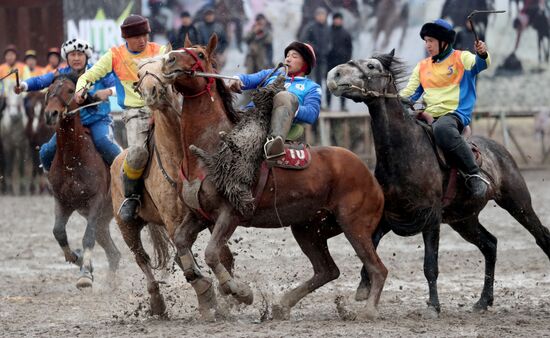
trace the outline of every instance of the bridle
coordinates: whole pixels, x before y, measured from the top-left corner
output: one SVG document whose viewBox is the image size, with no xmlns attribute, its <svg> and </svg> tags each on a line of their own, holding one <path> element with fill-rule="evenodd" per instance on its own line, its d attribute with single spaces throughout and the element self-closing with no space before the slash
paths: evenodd
<svg viewBox="0 0 550 338">
<path fill-rule="evenodd" d="M 202 62 L 195 52 L 190 48 L 183 47 L 183 48 L 179 49 L 190 55 L 195 61 L 194 65 L 188 70 L 186 70 L 183 72 L 189 76 L 194 77 L 197 70 L 204 74 L 206 71 Z M 211 91 L 215 81 L 213 77 L 206 76 L 206 74 L 201 77 L 206 77 L 208 80 L 206 85 L 204 89 L 195 94 L 191 95 L 183 95 L 184 99 L 195 98 L 207 93 L 213 103 L 214 99 Z"/>
<path fill-rule="evenodd" d="M 146 71 L 144 75 L 140 77 L 138 81 L 133 84 L 133 90 L 139 94 L 141 95 L 141 93 L 139 89 L 143 81 L 147 76 L 151 76 L 164 87 L 165 87 L 165 83 L 155 74 L 148 71 Z M 138 72 L 144 66 L 150 63 L 154 62 L 154 60 L 150 60 L 146 62 L 145 62 L 138 67 Z"/>
<path fill-rule="evenodd" d="M 388 85 L 393 85 L 393 89 L 397 92 L 397 90 L 393 77 L 392 73 L 368 74 L 355 60 L 349 60 L 347 64 L 358 69 L 361 72 L 362 76 L 361 78 L 367 83 L 374 78 L 388 78 L 388 82 L 384 88 L 383 92 L 368 90 L 363 87 L 360 87 L 350 84 L 347 87 L 360 91 L 362 95 L 366 98 L 378 98 L 382 97 L 387 98 L 399 98 L 400 96 L 396 93 L 388 93 Z"/>
<path fill-rule="evenodd" d="M 59 92 L 63 86 L 63 85 L 68 79 L 64 79 L 60 81 L 59 80 L 57 85 L 55 86 L 52 95 L 49 90 L 46 94 L 45 106 L 47 105 L 50 98 L 57 97 L 59 101 L 63 104 L 64 109 L 63 116 L 70 117 L 74 115 L 79 111 L 84 108 L 85 108 L 101 104 L 104 101 L 98 101 L 82 106 L 80 106 L 70 111 L 68 111 L 69 106 L 73 101 L 76 94 L 71 95 L 70 99 L 68 101 L 61 96 Z"/>
</svg>

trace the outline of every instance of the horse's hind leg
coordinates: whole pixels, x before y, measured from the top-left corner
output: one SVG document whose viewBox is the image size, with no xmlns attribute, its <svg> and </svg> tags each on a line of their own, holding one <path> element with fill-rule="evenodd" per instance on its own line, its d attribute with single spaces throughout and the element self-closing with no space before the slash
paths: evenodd
<svg viewBox="0 0 550 338">
<path fill-rule="evenodd" d="M 479 310 L 487 310 L 487 306 L 492 306 L 494 297 L 493 295 L 494 277 L 497 249 L 497 239 L 490 233 L 479 223 L 478 216 L 476 215 L 466 220 L 449 224 L 452 228 L 460 234 L 464 239 L 478 247 L 484 256 L 485 260 L 485 276 L 483 289 L 480 298 L 474 306 L 474 309 Z"/>
<path fill-rule="evenodd" d="M 147 289 L 150 295 L 150 299 L 151 315 L 164 315 L 166 311 L 166 306 L 162 295 L 160 292 L 159 284 L 156 280 L 150 262 L 150 258 L 143 247 L 143 244 L 141 240 L 141 231 L 146 223 L 141 219 L 137 219 L 131 223 L 124 223 L 117 215 L 116 220 L 124 240 L 134 255 L 136 262 L 143 272 L 146 278 L 147 284 Z"/>
<path fill-rule="evenodd" d="M 121 255 L 115 244 L 112 239 L 110 232 L 110 223 L 113 217 L 110 206 L 106 206 L 103 213 L 98 221 L 97 228 L 96 242 L 103 248 L 106 254 L 108 260 L 109 266 L 109 270 L 108 283 L 112 286 L 110 287 L 115 287 L 116 272 L 119 266 Z"/>
<path fill-rule="evenodd" d="M 438 314 L 440 311 L 440 304 L 438 296 L 437 284 L 438 274 L 438 256 L 440 232 L 440 224 L 436 224 L 422 232 L 425 248 L 424 261 L 424 265 L 423 267 L 425 276 L 428 282 L 429 292 L 428 308 L 433 310 Z"/>
<path fill-rule="evenodd" d="M 327 225 L 322 227 L 309 224 L 300 226 L 291 226 L 292 232 L 301 249 L 310 261 L 313 267 L 314 275 L 309 279 L 283 295 L 278 305 L 274 305 L 272 311 L 273 319 L 288 320 L 290 316 L 290 309 L 294 306 L 304 297 L 318 288 L 339 277 L 340 272 L 329 252 L 327 244 L 327 239 L 339 233 L 340 229 L 335 226 Z"/>
<path fill-rule="evenodd" d="M 367 269 L 363 266 L 361 270 L 361 280 L 356 292 L 355 299 L 357 301 L 362 301 L 367 300 L 370 291 L 371 285 Z M 378 247 L 379 243 L 383 236 L 387 234 L 390 230 L 385 222 L 381 220 L 375 232 L 372 237 L 373 244 L 375 249 Z"/>
</svg>

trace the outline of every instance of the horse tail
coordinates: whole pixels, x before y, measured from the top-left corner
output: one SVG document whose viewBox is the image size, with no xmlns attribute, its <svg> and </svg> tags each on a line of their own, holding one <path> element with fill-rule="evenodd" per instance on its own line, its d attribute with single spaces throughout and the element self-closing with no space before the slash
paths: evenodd
<svg viewBox="0 0 550 338">
<path fill-rule="evenodd" d="M 170 257 L 170 248 L 173 246 L 170 240 L 165 227 L 160 225 L 148 223 L 148 230 L 153 247 L 154 255 L 152 266 L 153 269 L 160 270 L 164 269 L 167 267 Z"/>
</svg>

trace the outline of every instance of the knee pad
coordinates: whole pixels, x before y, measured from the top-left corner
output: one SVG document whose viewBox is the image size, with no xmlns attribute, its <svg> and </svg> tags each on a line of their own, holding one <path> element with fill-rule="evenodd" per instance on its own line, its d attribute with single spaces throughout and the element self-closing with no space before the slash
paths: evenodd
<svg viewBox="0 0 550 338">
<path fill-rule="evenodd" d="M 137 179 L 141 176 L 146 165 L 148 160 L 148 152 L 145 147 L 137 146 L 133 146 L 129 148 L 129 149 L 123 164 L 124 173 L 131 179 Z"/>
</svg>

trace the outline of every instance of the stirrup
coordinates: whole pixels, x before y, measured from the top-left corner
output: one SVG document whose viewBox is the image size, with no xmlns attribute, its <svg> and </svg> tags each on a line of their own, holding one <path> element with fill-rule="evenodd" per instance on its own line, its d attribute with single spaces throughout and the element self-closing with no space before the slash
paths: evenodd
<svg viewBox="0 0 550 338">
<path fill-rule="evenodd" d="M 478 174 L 463 174 L 464 178 L 466 182 L 472 178 L 476 177 L 483 181 L 488 187 L 490 184 L 490 182 L 485 178 L 482 175 Z"/>
<path fill-rule="evenodd" d="M 274 158 L 279 157 L 285 154 L 284 145 L 284 141 L 281 136 L 272 137 L 274 136 L 269 136 L 268 135 L 267 140 L 264 145 L 264 153 L 267 160 Z M 283 143 L 283 151 L 277 154 L 271 154 L 271 156 L 268 152 L 268 145 L 270 145 L 278 138 L 280 138 Z"/>
<path fill-rule="evenodd" d="M 138 205 L 134 213 L 135 213 L 136 216 L 139 212 L 141 208 L 141 203 L 140 196 L 138 195 L 131 195 L 130 197 L 126 197 L 121 204 L 117 212 L 117 215 L 120 215 L 120 213 L 123 207 L 128 201 L 133 200 L 137 201 Z"/>
</svg>

